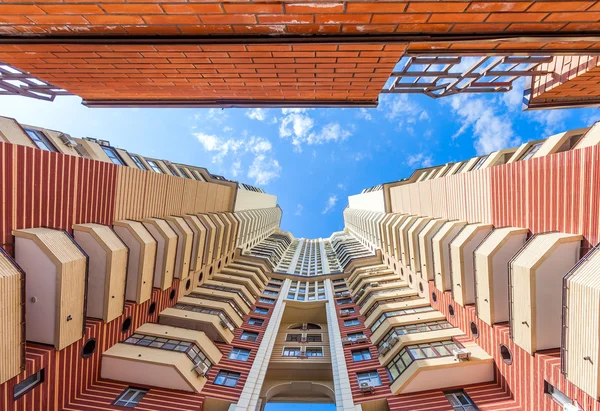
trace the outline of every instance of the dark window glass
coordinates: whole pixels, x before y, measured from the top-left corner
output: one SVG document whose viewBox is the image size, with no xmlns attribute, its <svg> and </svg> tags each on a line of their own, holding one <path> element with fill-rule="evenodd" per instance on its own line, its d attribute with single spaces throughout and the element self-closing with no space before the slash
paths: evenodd
<svg viewBox="0 0 600 411">
<path fill-rule="evenodd" d="M 368 360 L 372 359 L 371 353 L 370 353 L 369 349 L 359 349 L 361 350 L 356 350 L 352 351 L 352 357 L 354 362 Z"/>
<path fill-rule="evenodd" d="M 246 361 L 248 360 L 250 354 L 250 350 L 242 348 L 236 348 L 234 347 L 229 354 L 228 358 L 233 360 Z"/>
<path fill-rule="evenodd" d="M 144 170 L 148 170 L 139 157 L 135 155 L 130 155 L 130 156 L 139 169 Z"/>
<path fill-rule="evenodd" d="M 58 151 L 42 131 L 29 129 L 25 129 L 26 132 L 36 145 L 40 149 L 54 152 Z"/>
<path fill-rule="evenodd" d="M 241 375 L 240 373 L 225 371 L 221 370 L 217 375 L 213 384 L 226 386 L 231 387 L 235 387 Z"/>
<path fill-rule="evenodd" d="M 120 396 L 115 402 L 114 405 L 124 407 L 130 408 L 134 408 L 142 399 L 149 390 L 138 388 L 128 387 Z"/>
<path fill-rule="evenodd" d="M 41 370 L 31 375 L 24 380 L 17 384 L 13 388 L 13 399 L 15 400 L 21 397 L 26 394 L 32 390 L 37 386 L 44 382 L 45 370 L 41 368 Z"/>
<path fill-rule="evenodd" d="M 124 163 L 119 155 L 114 148 L 105 146 L 100 146 L 103 148 L 102 149 L 109 158 L 114 164 L 123 165 L 124 165 Z"/>
</svg>

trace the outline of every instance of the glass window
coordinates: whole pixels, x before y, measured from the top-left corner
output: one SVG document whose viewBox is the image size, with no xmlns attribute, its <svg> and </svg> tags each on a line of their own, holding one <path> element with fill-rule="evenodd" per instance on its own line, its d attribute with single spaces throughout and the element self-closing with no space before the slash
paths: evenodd
<svg viewBox="0 0 600 411">
<path fill-rule="evenodd" d="M 152 160 L 146 159 L 146 162 L 149 164 L 153 171 L 157 172 L 158 173 L 164 174 L 164 173 L 155 160 Z"/>
<path fill-rule="evenodd" d="M 352 351 L 352 355 L 353 361 L 357 362 L 360 361 L 368 360 L 372 359 L 371 353 L 370 353 L 369 349 L 359 349 L 361 350 L 356 350 Z"/>
<path fill-rule="evenodd" d="M 45 370 L 41 368 L 41 370 L 31 375 L 24 380 L 17 384 L 13 388 L 13 399 L 15 400 L 19 398 L 29 392 L 44 381 Z"/>
<path fill-rule="evenodd" d="M 286 337 L 286 341 L 300 342 L 302 337 L 302 334 L 287 334 Z"/>
<path fill-rule="evenodd" d="M 148 170 L 146 166 L 145 166 L 140 158 L 136 155 L 130 155 L 133 161 L 139 169 L 144 170 Z"/>
<path fill-rule="evenodd" d="M 310 357 L 323 357 L 323 349 L 320 347 L 308 347 L 310 348 L 306 348 L 306 355 Z"/>
<path fill-rule="evenodd" d="M 392 381 L 394 381 L 416 360 L 428 358 L 434 358 L 452 356 L 454 350 L 462 348 L 461 345 L 451 340 L 411 345 L 403 348 L 386 366 L 389 374 Z"/>
<path fill-rule="evenodd" d="M 322 342 L 322 335 L 320 334 L 307 334 L 307 342 Z"/>
<path fill-rule="evenodd" d="M 149 390 L 138 388 L 128 387 L 120 396 L 115 402 L 114 405 L 119 406 L 130 408 L 134 408 L 142 399 Z"/>
<path fill-rule="evenodd" d="M 221 370 L 217 375 L 214 381 L 214 385 L 221 385 L 231 387 L 235 387 L 241 375 L 240 373 L 232 372 Z"/>
<path fill-rule="evenodd" d="M 471 170 L 472 171 L 478 170 L 484 164 L 487 159 L 489 155 L 485 155 L 485 156 L 480 157 L 478 161 L 476 163 Z"/>
<path fill-rule="evenodd" d="M 25 129 L 26 132 L 36 145 L 40 149 L 48 151 L 56 152 L 58 151 L 42 131 L 29 129 Z"/>
<path fill-rule="evenodd" d="M 462 411 L 477 411 L 478 409 L 470 398 L 462 389 L 458 391 L 446 392 L 444 393 L 446 397 L 455 410 Z"/>
<path fill-rule="evenodd" d="M 569 404 L 573 404 L 573 401 L 566 395 L 551 384 L 547 381 L 544 381 L 544 393 L 550 395 L 553 400 L 559 404 L 564 407 L 564 406 Z"/>
<path fill-rule="evenodd" d="M 544 142 L 539 142 L 529 147 L 520 159 L 521 160 L 527 160 L 531 158 L 541 147 L 543 143 Z"/>
<path fill-rule="evenodd" d="M 267 308 L 259 307 L 255 307 L 254 310 L 254 312 L 259 314 L 266 315 L 268 313 L 268 309 Z"/>
<path fill-rule="evenodd" d="M 259 302 L 260 302 L 268 304 L 274 304 L 275 300 L 270 298 L 262 297 L 259 298 Z"/>
<path fill-rule="evenodd" d="M 349 338 L 353 340 L 359 339 L 360 338 L 364 338 L 366 337 L 364 333 L 362 332 L 357 332 L 355 333 L 350 333 L 346 336 Z"/>
<path fill-rule="evenodd" d="M 263 294 L 267 295 L 276 296 L 278 295 L 278 292 L 270 290 L 265 290 L 264 289 Z"/>
<path fill-rule="evenodd" d="M 344 326 L 353 326 L 358 325 L 360 324 L 360 320 L 359 322 L 358 318 L 353 318 L 355 319 L 344 320 Z"/>
<path fill-rule="evenodd" d="M 264 320 L 263 319 L 255 318 L 250 318 L 248 323 L 251 325 L 263 326 L 262 325 L 264 324 Z"/>
<path fill-rule="evenodd" d="M 350 298 L 345 298 L 343 299 L 339 299 L 336 301 L 338 305 L 348 304 L 352 302 L 352 299 Z"/>
<path fill-rule="evenodd" d="M 125 340 L 124 343 L 129 344 L 143 346 L 153 348 L 185 353 L 188 357 L 195 365 L 204 364 L 207 370 L 212 366 L 211 362 L 195 343 L 184 341 L 135 333 Z"/>
<path fill-rule="evenodd" d="M 257 341 L 259 334 L 255 332 L 247 331 L 243 331 L 240 337 L 241 340 L 251 341 L 253 342 Z"/>
<path fill-rule="evenodd" d="M 293 357 L 299 356 L 301 355 L 301 351 L 300 347 L 284 347 L 283 351 L 282 356 Z"/>
<path fill-rule="evenodd" d="M 124 165 L 124 163 L 119 155 L 114 148 L 105 146 L 101 146 L 102 149 L 109 158 L 114 164 L 123 165 Z"/>
<path fill-rule="evenodd" d="M 357 373 L 357 377 L 358 383 L 359 385 L 366 382 L 367 383 L 371 386 L 381 386 L 382 384 L 379 375 L 377 371 L 369 371 L 365 372 Z"/>
<path fill-rule="evenodd" d="M 236 348 L 234 347 L 231 351 L 228 357 L 229 359 L 241 361 L 247 361 L 249 357 L 251 351 L 247 349 L 241 348 Z"/>
<path fill-rule="evenodd" d="M 190 177 L 184 168 L 179 166 L 180 167 L 177 167 L 180 173 L 184 178 L 188 178 L 189 179 Z"/>
</svg>

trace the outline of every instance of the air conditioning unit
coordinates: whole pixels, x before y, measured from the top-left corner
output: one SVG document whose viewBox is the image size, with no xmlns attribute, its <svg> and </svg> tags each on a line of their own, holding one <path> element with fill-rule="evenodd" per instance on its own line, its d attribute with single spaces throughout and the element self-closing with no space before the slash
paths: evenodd
<svg viewBox="0 0 600 411">
<path fill-rule="evenodd" d="M 58 137 L 62 143 L 69 147 L 73 148 L 73 147 L 77 146 L 77 142 L 70 136 L 68 134 L 62 133 L 58 136 Z"/>
<path fill-rule="evenodd" d="M 340 296 L 345 297 L 346 297 L 350 296 L 350 292 L 348 291 L 344 291 L 340 293 L 339 292 Z"/>
<path fill-rule="evenodd" d="M 342 310 L 340 311 L 340 315 L 341 317 L 345 317 L 349 315 L 350 315 L 350 311 L 346 310 Z"/>
<path fill-rule="evenodd" d="M 391 349 L 391 345 L 389 343 L 385 342 L 381 345 L 379 352 L 379 354 L 383 356 L 383 355 L 387 354 L 390 350 Z"/>
<path fill-rule="evenodd" d="M 349 345 L 353 343 L 353 339 L 352 339 L 348 337 L 344 337 L 343 339 L 342 337 L 342 344 L 345 345 Z"/>
<path fill-rule="evenodd" d="M 208 374 L 209 368 L 206 364 L 200 363 L 198 363 L 191 369 L 196 372 L 196 374 L 200 377 L 204 377 Z"/>
<path fill-rule="evenodd" d="M 373 287 L 379 287 L 380 283 L 379 285 L 379 282 L 374 282 L 370 283 L 370 286 Z"/>
<path fill-rule="evenodd" d="M 461 360 L 469 360 L 471 353 L 468 349 L 464 348 L 460 348 L 462 349 L 457 349 L 453 350 L 453 353 L 456 359 Z"/>
<path fill-rule="evenodd" d="M 360 387 L 360 391 L 364 393 L 372 393 L 374 390 L 374 388 L 370 383 L 366 382 L 361 382 L 359 386 Z"/>
<path fill-rule="evenodd" d="M 356 338 L 356 342 L 360 343 L 367 342 L 368 342 L 368 338 L 365 336 L 360 336 Z"/>
</svg>

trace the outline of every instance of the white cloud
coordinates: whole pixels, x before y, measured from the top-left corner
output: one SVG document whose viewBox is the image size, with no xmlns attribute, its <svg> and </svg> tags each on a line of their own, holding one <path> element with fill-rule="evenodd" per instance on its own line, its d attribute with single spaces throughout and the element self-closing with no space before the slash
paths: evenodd
<svg viewBox="0 0 600 411">
<path fill-rule="evenodd" d="M 596 109 L 586 112 L 582 115 L 582 122 L 583 120 L 585 126 L 589 127 L 600 120 L 600 110 Z"/>
<path fill-rule="evenodd" d="M 531 112 L 532 120 L 540 124 L 544 128 L 542 137 L 545 138 L 550 136 L 565 129 L 565 121 L 568 116 L 568 112 L 564 110 L 558 109 L 552 110 L 545 110 L 535 111 Z"/>
<path fill-rule="evenodd" d="M 399 119 L 405 120 L 410 123 L 415 123 L 417 119 L 421 121 L 429 120 L 430 117 L 427 111 L 412 99 L 410 99 L 408 94 L 386 94 L 381 96 L 381 101 L 378 109 L 384 112 L 384 116 L 390 121 L 395 121 Z M 399 126 L 403 125 L 399 122 Z"/>
<path fill-rule="evenodd" d="M 475 139 L 474 146 L 478 154 L 485 154 L 519 144 L 520 139 L 514 135 L 512 124 L 507 115 L 498 114 L 498 108 L 491 104 L 489 100 L 463 95 L 457 95 L 452 97 L 448 100 L 452 110 L 456 117 L 461 123 L 461 128 L 451 137 L 454 139 L 471 128 Z"/>
<path fill-rule="evenodd" d="M 322 214 L 325 214 L 332 210 L 335 206 L 338 200 L 338 199 L 337 195 L 331 195 L 328 199 L 326 203 L 326 205 L 323 211 L 322 210 Z"/>
<path fill-rule="evenodd" d="M 433 164 L 433 160 L 432 156 L 424 153 L 416 153 L 418 154 L 409 155 L 407 158 L 407 165 L 410 167 L 420 168 L 431 167 Z"/>
<path fill-rule="evenodd" d="M 233 177 L 237 177 L 240 173 L 241 169 L 241 162 L 239 159 L 232 164 L 232 167 L 231 172 Z"/>
<path fill-rule="evenodd" d="M 303 205 L 301 204 L 297 204 L 297 208 L 294 214 L 294 215 L 299 216 L 301 216 L 303 211 Z"/>
<path fill-rule="evenodd" d="M 260 121 L 265 121 L 267 118 L 267 113 L 265 109 L 263 108 L 254 108 L 246 111 L 245 114 L 248 118 Z"/>
<path fill-rule="evenodd" d="M 365 108 L 360 108 L 358 112 L 357 113 L 357 117 L 360 118 L 364 119 L 369 121 L 372 120 L 372 116 L 370 112 L 370 111 Z"/>
<path fill-rule="evenodd" d="M 341 190 L 345 190 L 346 188 L 346 186 L 342 183 L 338 183 L 337 186 L 337 188 Z"/>
<path fill-rule="evenodd" d="M 513 88 L 508 92 L 502 94 L 501 97 L 502 101 L 509 110 L 514 111 L 520 110 L 523 99 L 524 87 L 524 79 L 517 79 L 513 84 Z"/>
<path fill-rule="evenodd" d="M 297 108 L 285 108 L 281 110 L 284 116 L 281 120 L 279 128 L 279 135 L 283 138 L 290 138 L 295 151 L 302 152 L 302 144 L 311 145 L 322 144 L 328 142 L 336 142 L 346 140 L 352 133 L 348 130 L 343 128 L 339 123 L 335 122 L 329 123 L 322 127 L 320 131 L 315 131 L 315 121 L 308 113 L 309 109 Z"/>
<path fill-rule="evenodd" d="M 248 171 L 248 177 L 254 179 L 254 183 L 258 185 L 265 185 L 274 179 L 279 178 L 281 171 L 281 167 L 276 159 L 268 157 L 263 154 L 260 154 L 255 157 Z"/>
</svg>

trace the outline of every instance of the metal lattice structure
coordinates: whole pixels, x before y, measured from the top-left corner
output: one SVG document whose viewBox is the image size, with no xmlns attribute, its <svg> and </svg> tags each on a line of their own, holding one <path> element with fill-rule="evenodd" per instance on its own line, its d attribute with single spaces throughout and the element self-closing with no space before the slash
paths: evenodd
<svg viewBox="0 0 600 411">
<path fill-rule="evenodd" d="M 512 90 L 513 82 L 519 78 L 548 74 L 547 71 L 535 70 L 540 64 L 551 62 L 553 58 L 549 56 L 424 56 L 414 55 L 402 58 L 392 74 L 382 93 L 400 93 L 423 94 L 433 98 L 438 98 L 463 93 L 474 93 L 507 92 Z"/>
<path fill-rule="evenodd" d="M 27 73 L 7 65 L 0 62 L 0 96 L 5 95 L 15 95 L 33 98 L 48 101 L 53 101 L 57 95 L 72 95 L 71 93 L 43 81 Z"/>
</svg>

